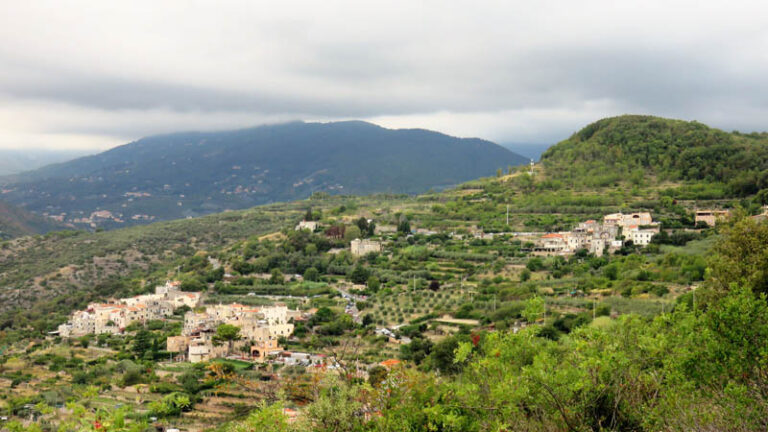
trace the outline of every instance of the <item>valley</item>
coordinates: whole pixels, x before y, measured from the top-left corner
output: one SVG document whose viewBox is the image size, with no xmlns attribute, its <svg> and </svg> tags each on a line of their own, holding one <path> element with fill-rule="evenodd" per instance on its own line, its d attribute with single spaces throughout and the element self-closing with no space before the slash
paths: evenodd
<svg viewBox="0 0 768 432">
<path fill-rule="evenodd" d="M 610 151 L 590 151 L 574 167 L 593 166 L 588 170 L 569 169 L 573 156 L 570 139 L 546 151 L 541 163 L 516 165 L 445 190 L 417 194 L 346 195 L 317 192 L 302 200 L 108 231 L 58 231 L 0 242 L 0 380 L 0 407 L 14 427 L 30 430 L 137 430 L 160 426 L 190 431 L 295 430 L 419 430 L 426 425 L 440 430 L 687 430 L 708 409 L 707 425 L 714 431 L 735 423 L 747 430 L 761 424 L 768 409 L 759 397 L 766 314 L 764 269 L 768 230 L 760 179 L 768 166 L 750 157 L 739 168 L 721 159 L 701 160 L 701 164 L 724 163 L 704 179 L 659 169 L 654 162 L 638 176 L 643 159 L 616 166 Z M 115 313 L 103 326 L 64 335 L 75 311 L 96 310 L 105 302 L 104 313 Z M 171 285 L 199 300 L 195 304 L 167 307 L 150 294 Z M 615 118 L 619 126 L 635 125 L 625 136 L 648 135 L 647 117 Z M 126 315 L 119 311 L 140 303 L 158 310 L 151 315 Z M 727 169 L 738 169 L 754 186 L 732 181 Z M 762 155 L 764 141 L 756 140 L 743 151 Z M 286 318 L 275 324 L 267 316 L 283 310 Z M 722 395 L 723 382 L 741 398 Z M 587 144 L 610 147 L 615 137 Z M 290 324 L 290 335 L 271 328 Z M 219 317 L 199 329 L 206 315 Z M 657 147 L 671 152 L 661 137 Z M 599 128 L 615 127 L 604 119 Z"/>
</svg>

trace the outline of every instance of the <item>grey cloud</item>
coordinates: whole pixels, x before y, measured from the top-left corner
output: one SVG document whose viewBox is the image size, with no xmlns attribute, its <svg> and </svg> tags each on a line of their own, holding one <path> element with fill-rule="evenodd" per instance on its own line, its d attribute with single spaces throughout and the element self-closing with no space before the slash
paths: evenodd
<svg viewBox="0 0 768 432">
<path fill-rule="evenodd" d="M 179 17 L 171 4 L 152 12 L 178 19 L 137 22 L 146 16 L 129 11 L 76 16 L 77 27 L 60 26 L 22 8 L 5 31 L 0 27 L 0 105 L 35 104 L 21 118 L 0 116 L 0 129 L 29 124 L 20 134 L 57 133 L 131 137 L 183 128 L 215 128 L 245 126 L 287 119 L 379 119 L 389 126 L 433 126 L 458 135 L 469 134 L 504 141 L 553 141 L 602 116 L 636 112 L 700 120 L 723 128 L 768 129 L 764 119 L 768 109 L 768 63 L 760 41 L 768 40 L 765 7 L 758 3 L 729 8 L 713 3 L 701 8 L 650 1 L 641 6 L 607 1 L 589 1 L 572 10 L 562 4 L 542 2 L 455 3 L 452 8 L 430 1 L 393 3 L 385 7 L 351 6 L 345 2 L 307 3 L 276 10 L 249 2 L 232 2 L 220 7 L 200 6 Z M 102 29 L 115 30 L 100 43 Z"/>
</svg>

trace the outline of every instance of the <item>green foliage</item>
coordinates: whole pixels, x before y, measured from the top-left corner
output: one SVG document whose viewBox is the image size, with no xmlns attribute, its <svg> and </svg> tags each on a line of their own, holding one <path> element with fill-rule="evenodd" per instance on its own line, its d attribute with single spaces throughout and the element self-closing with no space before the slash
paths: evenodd
<svg viewBox="0 0 768 432">
<path fill-rule="evenodd" d="M 718 296 L 730 290 L 732 284 L 748 287 L 756 293 L 768 293 L 768 223 L 757 221 L 742 214 L 734 217 L 733 223 L 724 229 L 725 237 L 714 246 L 715 253 L 710 260 L 710 266 L 712 273 L 712 277 L 708 285 L 712 294 Z"/>
<path fill-rule="evenodd" d="M 351 271 L 348 277 L 350 281 L 356 284 L 365 284 L 368 280 L 370 276 L 370 271 L 366 268 L 359 262 L 355 266 Z"/>
<path fill-rule="evenodd" d="M 542 161 L 550 172 L 559 178 L 592 186 L 607 186 L 628 180 L 635 185 L 647 180 L 666 179 L 728 183 L 729 190 L 735 195 L 748 195 L 756 193 L 759 186 L 768 175 L 768 140 L 764 135 L 748 136 L 726 133 L 695 122 L 687 122 L 647 116 L 622 116 L 600 120 L 585 127 L 566 140 L 548 149 L 542 156 Z"/>
<path fill-rule="evenodd" d="M 315 281 L 319 280 L 319 272 L 316 268 L 312 267 L 309 267 L 305 272 L 303 276 L 304 280 L 307 281 Z"/>
<path fill-rule="evenodd" d="M 283 413 L 283 405 L 280 403 L 269 405 L 263 401 L 259 408 L 251 412 L 245 420 L 236 422 L 229 425 L 224 429 L 224 432 L 250 432 L 254 431 L 273 432 L 281 432 L 289 430 L 288 418 Z"/>
</svg>

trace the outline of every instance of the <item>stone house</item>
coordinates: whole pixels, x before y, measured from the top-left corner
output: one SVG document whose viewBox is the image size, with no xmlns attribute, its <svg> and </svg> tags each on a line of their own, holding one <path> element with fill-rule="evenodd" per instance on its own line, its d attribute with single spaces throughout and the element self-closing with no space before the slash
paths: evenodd
<svg viewBox="0 0 768 432">
<path fill-rule="evenodd" d="M 381 252 L 382 248 L 381 243 L 377 241 L 366 239 L 353 239 L 350 244 L 350 249 L 351 253 L 355 256 L 362 256 L 366 255 L 370 253 L 377 253 Z"/>
<path fill-rule="evenodd" d="M 706 223 L 710 227 L 714 227 L 718 222 L 723 220 L 727 218 L 731 213 L 727 210 L 696 210 L 695 215 L 695 223 L 698 224 L 702 222 Z"/>
</svg>

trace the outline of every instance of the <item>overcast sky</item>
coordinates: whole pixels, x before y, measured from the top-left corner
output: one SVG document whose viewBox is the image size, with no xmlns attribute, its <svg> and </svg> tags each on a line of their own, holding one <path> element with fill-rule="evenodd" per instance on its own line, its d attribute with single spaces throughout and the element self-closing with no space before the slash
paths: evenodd
<svg viewBox="0 0 768 432">
<path fill-rule="evenodd" d="M 553 143 L 598 118 L 626 113 L 644 113 L 700 121 L 728 130 L 768 130 L 768 7 L 764 1 L 515 1 L 279 1 L 26 1 L 0 0 L 0 148 L 72 148 L 100 150 L 152 134 L 185 130 L 223 129 L 300 119 L 309 120 L 364 119 L 389 127 L 424 127 L 459 136 L 477 136 L 500 142 Z"/>
</svg>

